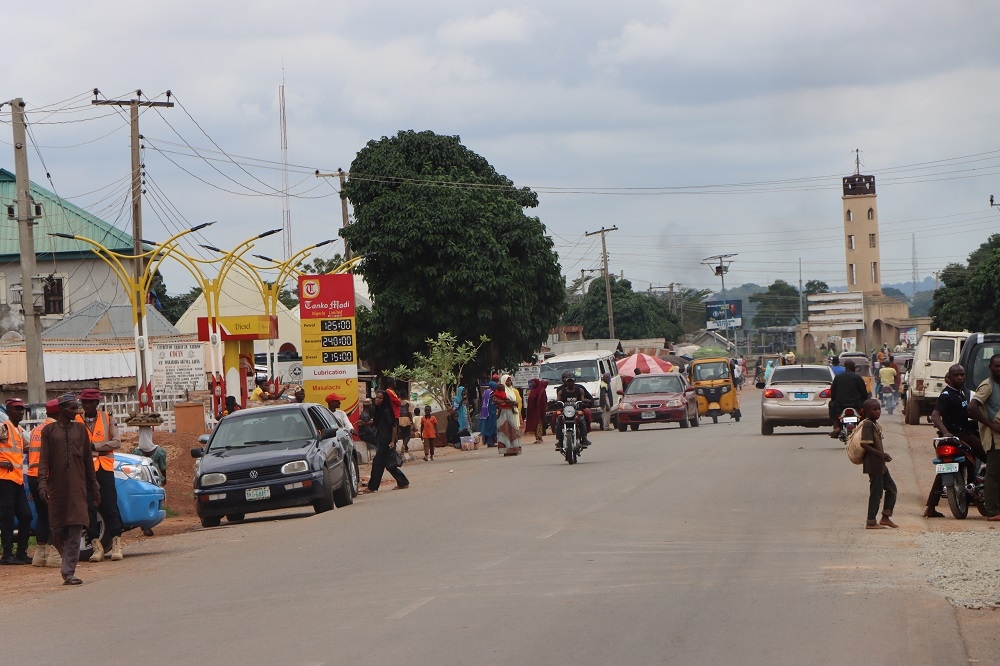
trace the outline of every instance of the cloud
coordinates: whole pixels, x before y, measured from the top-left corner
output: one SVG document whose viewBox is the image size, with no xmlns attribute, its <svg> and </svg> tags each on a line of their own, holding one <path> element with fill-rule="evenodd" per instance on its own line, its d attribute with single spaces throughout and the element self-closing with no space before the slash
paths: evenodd
<svg viewBox="0 0 1000 666">
<path fill-rule="evenodd" d="M 467 18 L 449 22 L 437 30 L 437 38 L 444 43 L 464 47 L 471 47 L 493 44 L 511 44 L 527 42 L 533 30 L 533 24 L 538 20 L 532 11 L 500 9 L 486 16 L 475 18 Z"/>
</svg>

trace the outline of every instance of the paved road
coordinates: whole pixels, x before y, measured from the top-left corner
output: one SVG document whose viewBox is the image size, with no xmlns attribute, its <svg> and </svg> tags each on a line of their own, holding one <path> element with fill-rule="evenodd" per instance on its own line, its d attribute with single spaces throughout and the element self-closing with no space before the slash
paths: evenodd
<svg viewBox="0 0 1000 666">
<path fill-rule="evenodd" d="M 866 532 L 862 528 L 868 486 L 858 467 L 848 464 L 842 446 L 814 430 L 780 431 L 770 439 L 760 436 L 755 393 L 741 422 L 703 423 L 699 429 L 657 428 L 599 434 L 579 465 L 569 467 L 547 446 L 529 446 L 521 457 L 503 460 L 490 451 L 408 466 L 413 488 L 360 498 L 356 505 L 319 516 L 252 522 L 147 542 L 150 550 L 122 561 L 122 574 L 18 603 L 16 620 L 4 609 L 17 641 L 5 640 L 4 663 L 32 663 L 40 643 L 53 662 L 264 664 L 844 664 L 958 664 L 967 661 L 953 611 L 941 596 L 930 590 L 916 565 L 911 530 Z M 116 629 L 108 634 L 95 630 L 103 621 Z"/>
</svg>

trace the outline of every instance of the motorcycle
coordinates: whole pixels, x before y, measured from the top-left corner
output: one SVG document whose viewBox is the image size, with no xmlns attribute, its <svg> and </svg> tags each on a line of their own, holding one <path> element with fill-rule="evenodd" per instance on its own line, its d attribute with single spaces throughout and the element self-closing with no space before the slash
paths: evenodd
<svg viewBox="0 0 1000 666">
<path fill-rule="evenodd" d="M 840 441 L 845 444 L 852 433 L 857 427 L 860 421 L 859 413 L 854 408 L 848 407 L 843 410 L 839 420 L 841 428 L 839 435 Z"/>
<path fill-rule="evenodd" d="M 967 518 L 970 502 L 975 504 L 980 514 L 985 516 L 984 489 L 986 466 L 984 462 L 977 460 L 970 447 L 956 437 L 940 437 L 933 440 L 936 456 L 933 460 L 935 470 L 941 481 L 951 512 L 956 519 L 963 519 Z"/>
<path fill-rule="evenodd" d="M 562 429 L 562 452 L 568 464 L 575 464 L 582 450 L 582 441 L 583 437 L 581 429 L 586 427 L 583 421 L 583 414 L 584 401 L 570 403 L 556 402 L 556 405 L 559 409 L 557 421 L 557 427 Z"/>
<path fill-rule="evenodd" d="M 881 401 L 883 408 L 887 410 L 890 415 L 893 413 L 897 403 L 897 398 L 893 385 L 883 385 L 881 389 Z"/>
</svg>

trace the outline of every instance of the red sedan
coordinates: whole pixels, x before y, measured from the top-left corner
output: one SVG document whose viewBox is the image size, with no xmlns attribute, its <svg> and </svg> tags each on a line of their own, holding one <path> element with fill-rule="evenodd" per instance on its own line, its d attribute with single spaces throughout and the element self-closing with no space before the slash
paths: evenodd
<svg viewBox="0 0 1000 666">
<path fill-rule="evenodd" d="M 689 385 L 683 375 L 676 373 L 637 375 L 623 393 L 618 414 L 618 427 L 621 432 L 625 432 L 628 427 L 636 431 L 642 423 L 679 423 L 682 428 L 699 425 L 699 420 L 695 388 Z"/>
</svg>

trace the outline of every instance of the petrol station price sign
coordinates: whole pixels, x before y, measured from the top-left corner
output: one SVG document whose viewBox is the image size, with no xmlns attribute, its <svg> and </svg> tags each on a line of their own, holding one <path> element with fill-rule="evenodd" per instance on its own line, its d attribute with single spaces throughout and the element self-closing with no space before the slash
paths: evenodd
<svg viewBox="0 0 1000 666">
<path fill-rule="evenodd" d="M 325 404 L 325 397 L 331 393 L 337 393 L 345 397 L 341 408 L 350 415 L 358 406 L 356 326 L 354 284 L 352 274 L 341 275 L 308 275 L 299 277 L 300 316 L 302 339 L 303 386 L 307 401 Z"/>
</svg>

